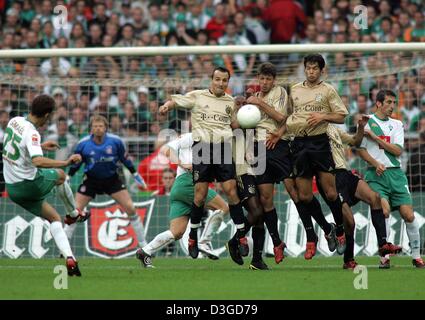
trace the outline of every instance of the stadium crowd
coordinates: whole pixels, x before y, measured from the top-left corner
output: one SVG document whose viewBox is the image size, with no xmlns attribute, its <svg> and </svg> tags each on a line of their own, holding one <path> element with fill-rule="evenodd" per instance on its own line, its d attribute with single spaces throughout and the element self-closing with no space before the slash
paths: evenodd
<svg viewBox="0 0 425 320">
<path fill-rule="evenodd" d="M 382 1 L 368 0 L 323 0 L 319 1 L 257 0 L 197 1 L 193 0 L 147 1 L 126 0 L 86 1 L 27 1 L 0 1 L 1 21 L 1 49 L 18 49 L 206 45 L 237 45 L 292 43 L 333 43 L 410 42 L 425 41 L 424 5 L 421 0 Z M 110 124 L 110 132 L 126 137 L 144 136 L 153 138 L 147 147 L 130 146 L 130 153 L 141 160 L 139 172 L 157 172 L 149 188 L 156 190 L 163 188 L 162 170 L 170 166 L 158 167 L 158 141 L 154 143 L 160 129 L 175 128 L 178 121 L 189 117 L 185 111 L 175 111 L 167 116 L 158 115 L 158 108 L 172 93 L 204 86 L 215 65 L 224 65 L 233 73 L 230 86 L 234 95 L 243 94 L 256 74 L 256 65 L 267 60 L 277 62 L 281 79 L 300 79 L 301 55 L 291 55 L 287 57 L 267 55 L 219 55 L 208 55 L 133 57 L 94 57 L 4 59 L 0 59 L 0 75 L 16 75 L 35 80 L 30 85 L 2 82 L 0 104 L 0 138 L 9 119 L 28 110 L 28 103 L 40 92 L 51 94 L 56 101 L 57 111 L 51 125 L 44 129 L 44 136 L 58 141 L 64 148 L 52 157 L 63 158 L 78 140 L 89 133 L 88 119 L 95 112 L 106 115 Z M 423 53 L 405 53 L 398 55 L 379 53 L 337 53 L 325 55 L 329 68 L 327 72 L 349 110 L 346 126 L 349 131 L 354 131 L 359 114 L 369 112 L 378 89 L 386 88 L 396 91 L 399 97 L 397 110 L 394 116 L 403 120 L 408 138 L 408 150 L 423 150 L 425 138 L 425 62 Z M 356 29 L 354 9 L 360 4 L 367 7 L 367 29 Z M 417 153 L 412 152 L 412 159 L 408 163 L 408 173 L 423 172 Z M 54 7 L 63 4 L 67 9 L 67 19 L 60 26 Z M 197 79 L 195 84 L 189 79 Z"/>
</svg>

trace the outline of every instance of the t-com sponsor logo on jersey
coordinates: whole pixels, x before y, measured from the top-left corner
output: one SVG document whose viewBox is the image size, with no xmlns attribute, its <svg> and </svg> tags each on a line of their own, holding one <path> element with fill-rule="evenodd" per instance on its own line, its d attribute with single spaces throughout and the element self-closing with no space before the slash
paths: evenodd
<svg viewBox="0 0 425 320">
<path fill-rule="evenodd" d="M 105 258 L 120 258 L 134 255 L 138 247 L 138 243 L 136 235 L 130 223 L 127 213 L 114 201 L 112 200 L 100 203 L 92 202 L 88 205 L 91 215 L 85 226 L 85 242 L 87 251 L 94 255 Z M 148 231 L 148 227 L 153 210 L 155 199 L 151 199 L 147 201 L 135 203 L 136 211 L 145 226 L 145 236 Z"/>
</svg>

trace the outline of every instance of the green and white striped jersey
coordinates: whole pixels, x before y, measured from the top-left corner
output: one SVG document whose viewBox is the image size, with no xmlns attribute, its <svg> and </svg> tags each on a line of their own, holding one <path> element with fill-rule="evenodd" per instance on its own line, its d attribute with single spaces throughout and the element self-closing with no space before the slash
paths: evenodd
<svg viewBox="0 0 425 320">
<path fill-rule="evenodd" d="M 367 130 L 371 131 L 381 139 L 389 143 L 397 145 L 403 150 L 404 145 L 404 130 L 402 122 L 398 120 L 390 118 L 383 120 L 379 118 L 374 114 L 370 118 L 365 128 Z M 360 148 L 366 149 L 371 156 L 379 162 L 383 164 L 388 168 L 397 167 L 401 166 L 400 158 L 390 153 L 381 147 L 374 141 L 368 138 L 364 137 L 361 144 Z"/>
</svg>

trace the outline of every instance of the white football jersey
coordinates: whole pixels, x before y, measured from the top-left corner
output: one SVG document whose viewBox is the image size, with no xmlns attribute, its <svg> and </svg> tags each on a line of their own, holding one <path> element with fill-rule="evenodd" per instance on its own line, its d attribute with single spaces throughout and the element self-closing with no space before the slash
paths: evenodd
<svg viewBox="0 0 425 320">
<path fill-rule="evenodd" d="M 32 158 L 39 156 L 43 156 L 41 145 L 41 139 L 40 135 L 33 124 L 24 117 L 15 117 L 10 120 L 5 131 L 3 142 L 3 169 L 5 182 L 9 184 L 20 182 L 24 180 L 34 180 L 35 176 L 37 172 L 37 168 L 32 164 Z"/>
<path fill-rule="evenodd" d="M 187 133 L 182 135 L 178 138 L 169 142 L 167 146 L 173 149 L 176 153 L 180 162 L 183 164 L 192 164 L 192 150 L 193 140 L 192 133 Z M 183 174 L 189 172 L 180 166 L 178 166 L 177 171 L 177 177 Z"/>
<path fill-rule="evenodd" d="M 389 143 L 399 145 L 403 150 L 404 146 L 404 130 L 402 122 L 398 120 L 390 118 L 383 120 L 372 114 L 365 128 L 367 130 L 371 131 L 381 139 Z M 364 137 L 360 147 L 366 149 L 372 158 L 383 164 L 388 168 L 399 167 L 401 166 L 400 158 L 386 151 L 375 142 L 368 138 Z"/>
</svg>

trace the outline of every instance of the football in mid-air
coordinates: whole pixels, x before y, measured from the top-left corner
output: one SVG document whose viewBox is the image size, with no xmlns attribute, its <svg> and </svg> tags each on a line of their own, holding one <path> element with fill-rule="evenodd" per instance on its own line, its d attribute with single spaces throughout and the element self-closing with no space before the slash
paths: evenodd
<svg viewBox="0 0 425 320">
<path fill-rule="evenodd" d="M 261 119 L 261 113 L 259 109 L 256 105 L 250 104 L 246 104 L 240 108 L 237 114 L 237 119 L 240 126 L 245 129 L 254 128 L 255 128 Z"/>
</svg>

